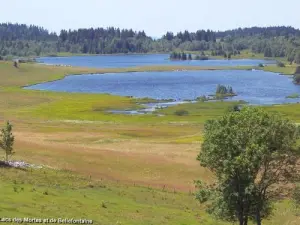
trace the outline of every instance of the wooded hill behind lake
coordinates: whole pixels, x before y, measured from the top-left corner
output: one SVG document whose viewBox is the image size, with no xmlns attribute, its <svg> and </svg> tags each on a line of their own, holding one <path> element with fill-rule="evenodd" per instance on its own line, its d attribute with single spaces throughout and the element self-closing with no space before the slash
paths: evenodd
<svg viewBox="0 0 300 225">
<path fill-rule="evenodd" d="M 72 30 L 63 30 L 58 34 L 49 31 L 44 28 L 32 25 L 2 23 L 0 26 L 0 57 L 3 58 L 15 56 L 28 57 L 28 56 L 55 55 L 59 53 L 82 54 L 103 54 L 126 53 L 152 53 L 154 52 L 165 53 L 173 51 L 209 51 L 211 55 L 218 56 L 222 56 L 225 54 L 234 54 L 244 50 L 248 50 L 256 54 L 261 54 L 265 57 L 286 57 L 288 61 L 293 62 L 300 63 L 300 30 L 292 27 L 279 26 L 275 27 L 261 27 L 241 28 L 225 31 L 199 30 L 195 32 L 184 31 L 176 34 L 168 32 L 159 39 L 155 40 L 149 36 L 143 31 L 134 31 L 131 29 L 121 29 L 112 27 L 106 28 L 95 28 Z"/>
</svg>

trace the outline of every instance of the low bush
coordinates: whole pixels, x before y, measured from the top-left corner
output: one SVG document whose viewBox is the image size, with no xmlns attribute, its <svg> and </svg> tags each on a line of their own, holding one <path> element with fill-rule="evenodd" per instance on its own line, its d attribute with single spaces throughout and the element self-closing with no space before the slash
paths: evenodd
<svg viewBox="0 0 300 225">
<path fill-rule="evenodd" d="M 174 114 L 178 116 L 184 116 L 189 114 L 190 113 L 186 110 L 180 109 L 182 110 L 176 110 Z"/>
<path fill-rule="evenodd" d="M 280 67 L 285 67 L 285 64 L 283 62 L 279 61 L 277 61 L 277 66 Z"/>
<path fill-rule="evenodd" d="M 257 66 L 259 67 L 263 67 L 265 66 L 261 63 Z"/>
<path fill-rule="evenodd" d="M 208 101 L 208 99 L 204 94 L 203 96 L 197 97 L 196 100 L 202 102 Z"/>
<path fill-rule="evenodd" d="M 294 83 L 299 84 L 300 84 L 300 74 L 295 74 L 293 78 L 294 82 Z"/>
</svg>

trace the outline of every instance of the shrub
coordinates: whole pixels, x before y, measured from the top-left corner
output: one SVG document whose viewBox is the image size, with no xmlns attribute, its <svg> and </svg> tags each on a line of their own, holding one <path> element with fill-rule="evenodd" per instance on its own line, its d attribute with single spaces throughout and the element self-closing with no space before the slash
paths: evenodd
<svg viewBox="0 0 300 225">
<path fill-rule="evenodd" d="M 174 114 L 178 116 L 184 116 L 189 114 L 190 113 L 186 110 L 180 109 L 182 110 L 176 110 Z"/>
<path fill-rule="evenodd" d="M 220 83 L 217 87 L 216 92 L 216 94 L 226 95 L 227 94 L 234 94 L 233 90 L 231 86 L 227 86 L 227 87 L 224 85 L 220 85 Z"/>
<path fill-rule="evenodd" d="M 265 66 L 261 63 L 257 66 L 259 67 L 263 67 Z"/>
<path fill-rule="evenodd" d="M 285 67 L 285 64 L 283 62 L 279 61 L 277 61 L 277 66 L 280 67 Z"/>
<path fill-rule="evenodd" d="M 102 208 L 107 208 L 106 204 L 104 203 L 106 202 L 102 202 L 102 206 L 101 204 Z"/>
<path fill-rule="evenodd" d="M 204 94 L 203 96 L 197 97 L 196 100 L 202 102 L 204 102 L 208 100 L 208 99 Z"/>
<path fill-rule="evenodd" d="M 300 205 L 300 187 L 299 185 L 297 186 L 296 187 L 293 192 L 292 198 L 294 203 L 296 207 L 299 207 Z"/>
<path fill-rule="evenodd" d="M 240 106 L 236 104 L 235 105 L 228 107 L 228 112 L 239 112 L 240 110 Z"/>
<path fill-rule="evenodd" d="M 207 56 L 203 55 L 199 56 L 201 55 L 197 55 L 195 58 L 195 60 L 208 60 L 209 58 Z"/>
<path fill-rule="evenodd" d="M 294 82 L 294 83 L 299 84 L 300 84 L 300 74 L 295 74 L 293 78 Z"/>
</svg>

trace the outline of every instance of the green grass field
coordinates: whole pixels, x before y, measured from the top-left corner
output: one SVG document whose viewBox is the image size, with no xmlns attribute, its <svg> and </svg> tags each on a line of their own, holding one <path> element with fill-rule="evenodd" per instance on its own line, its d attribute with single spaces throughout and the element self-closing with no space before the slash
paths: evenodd
<svg viewBox="0 0 300 225">
<path fill-rule="evenodd" d="M 70 74 L 136 71 L 161 71 L 181 69 L 221 69 L 219 68 L 179 67 L 148 67 L 121 69 L 98 69 L 46 66 L 34 64 L 21 64 L 19 69 L 13 67 L 12 63 L 0 62 L 0 121 L 2 125 L 7 119 L 13 123 L 16 140 L 14 160 L 22 160 L 33 164 L 50 166 L 44 169 L 21 169 L 0 168 L 0 191 L 2 199 L 0 206 L 0 217 L 60 218 L 91 219 L 96 224 L 182 224 L 226 225 L 227 223 L 213 220 L 205 211 L 203 206 L 197 202 L 193 195 L 195 191 L 193 180 L 200 179 L 210 182 L 214 178 L 209 172 L 200 166 L 196 158 L 201 148 L 203 126 L 206 120 L 219 117 L 236 103 L 232 102 L 199 102 L 195 104 L 189 103 L 158 110 L 166 115 L 159 118 L 156 114 L 135 116 L 107 114 L 106 109 L 133 109 L 141 106 L 136 103 L 153 101 L 149 99 L 137 99 L 103 94 L 78 94 L 23 90 L 22 86 L 58 79 Z M 287 198 L 275 204 L 274 215 L 263 224 L 297 224 L 298 216 Z M 300 104 L 263 107 L 267 110 L 279 112 L 296 122 L 300 122 Z M 178 116 L 174 113 L 178 110 L 187 110 L 189 115 Z M 270 66 L 275 71 L 277 66 Z M 233 69 L 249 69 L 243 67 Z"/>
<path fill-rule="evenodd" d="M 192 193 L 185 193 L 160 189 L 155 189 L 150 187 L 130 186 L 125 184 L 106 181 L 94 181 L 89 178 L 79 176 L 71 172 L 65 171 L 46 169 L 28 169 L 22 170 L 16 169 L 0 168 L 1 179 L 0 190 L 3 196 L 0 210 L 1 216 L 5 214 L 5 218 L 53 218 L 84 219 L 93 220 L 93 224 L 109 225 L 111 224 L 136 225 L 143 224 L 147 225 L 154 224 L 194 225 L 198 224 L 215 225 L 222 225 L 231 224 L 215 220 L 208 215 L 200 204 L 196 202 Z M 289 201 L 282 201 L 275 204 L 274 217 L 264 223 L 277 225 L 288 224 L 296 224 L 299 218 L 295 216 L 298 211 L 294 209 Z"/>
</svg>

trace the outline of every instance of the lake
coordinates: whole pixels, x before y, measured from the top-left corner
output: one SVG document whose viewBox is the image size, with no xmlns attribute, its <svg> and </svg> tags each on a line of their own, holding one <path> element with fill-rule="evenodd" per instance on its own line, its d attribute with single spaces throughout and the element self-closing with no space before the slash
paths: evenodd
<svg viewBox="0 0 300 225">
<path fill-rule="evenodd" d="M 82 56 L 60 57 L 45 57 L 37 58 L 37 62 L 41 63 L 53 65 L 66 65 L 83 67 L 100 68 L 118 68 L 135 67 L 142 66 L 165 65 L 174 65 L 197 66 L 256 66 L 261 63 L 263 64 L 274 63 L 274 61 L 261 60 L 253 59 L 242 59 L 222 60 L 224 59 L 216 60 L 202 60 L 180 61 L 172 61 L 168 59 L 170 55 L 164 54 L 146 54 L 142 55 L 136 54 L 129 54 L 127 55 L 111 55 L 89 56 Z"/>
<path fill-rule="evenodd" d="M 173 99 L 177 101 L 188 100 L 193 100 L 199 96 L 215 94 L 217 84 L 230 85 L 238 95 L 229 99 L 232 100 L 244 100 L 252 104 L 277 104 L 298 102 L 300 99 L 291 99 L 285 98 L 289 95 L 296 93 L 300 94 L 300 86 L 293 84 L 291 76 L 285 76 L 274 73 L 261 71 L 231 70 L 221 70 L 219 71 L 200 71 L 156 72 L 143 72 L 115 73 L 91 75 L 76 75 L 68 76 L 61 80 L 34 85 L 26 88 L 27 89 L 67 92 L 102 93 L 106 93 L 123 96 L 144 97 L 148 97 L 156 99 Z"/>
</svg>

